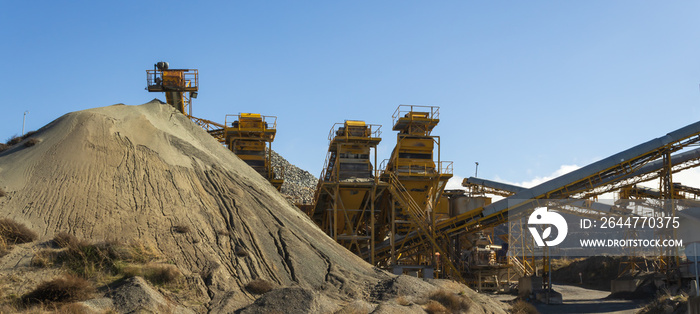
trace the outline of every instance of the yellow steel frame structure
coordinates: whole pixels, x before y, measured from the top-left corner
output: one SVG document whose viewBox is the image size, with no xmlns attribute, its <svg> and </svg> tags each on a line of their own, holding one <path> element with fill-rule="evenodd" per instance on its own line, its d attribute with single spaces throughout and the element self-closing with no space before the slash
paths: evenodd
<svg viewBox="0 0 700 314">
<path fill-rule="evenodd" d="M 449 211 L 439 205 L 446 183 L 452 176 L 452 162 L 443 162 L 440 158 L 440 138 L 430 134 L 439 121 L 439 107 L 431 106 L 414 106 L 400 105 L 393 114 L 393 130 L 398 131 L 397 142 L 390 159 L 384 162 L 382 167 L 381 180 L 389 183 L 389 193 L 385 194 L 381 202 L 382 213 L 381 222 L 381 234 L 389 235 L 391 251 L 390 259 L 376 257 L 384 263 L 394 265 L 432 265 L 439 273 L 446 274 L 441 268 L 445 268 L 454 278 L 461 278 L 460 272 L 448 257 L 448 242 L 440 242 L 435 235 L 435 222 L 449 218 Z M 422 245 L 412 250 L 402 250 L 404 242 L 396 242 L 397 235 L 404 235 L 415 231 L 420 236 Z M 437 151 L 437 162 L 434 161 L 434 151 Z"/>
<path fill-rule="evenodd" d="M 387 183 L 379 181 L 373 166 L 377 161 L 376 148 L 381 140 L 380 125 L 367 124 L 363 121 L 355 121 L 349 120 L 342 123 L 336 123 L 331 129 L 328 137 L 329 145 L 327 157 L 317 187 L 314 199 L 314 205 L 308 209 L 307 214 L 331 237 L 339 243 L 358 255 L 363 251 L 373 252 L 377 211 L 375 205 L 379 195 L 383 194 L 387 187 Z M 368 262 L 374 263 L 373 254 L 370 254 Z"/>
<path fill-rule="evenodd" d="M 271 144 L 274 140 L 276 133 L 276 123 L 277 117 L 273 116 L 265 116 L 255 113 L 242 113 L 238 115 L 226 115 L 223 131 L 223 135 L 226 144 L 230 150 L 269 181 L 275 188 L 280 189 L 284 180 L 276 176 L 271 161 Z M 233 120 L 230 124 L 228 120 Z"/>
<path fill-rule="evenodd" d="M 187 116 L 191 116 L 191 100 L 196 97 L 198 90 L 198 70 L 194 69 L 155 69 L 153 70 L 147 70 L 147 90 L 150 92 L 164 92 L 166 95 L 166 102 L 182 113 Z"/>
</svg>

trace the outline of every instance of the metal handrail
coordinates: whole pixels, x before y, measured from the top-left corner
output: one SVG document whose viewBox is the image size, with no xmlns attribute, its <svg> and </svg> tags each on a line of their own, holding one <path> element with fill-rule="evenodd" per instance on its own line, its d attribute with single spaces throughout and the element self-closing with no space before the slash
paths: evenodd
<svg viewBox="0 0 700 314">
<path fill-rule="evenodd" d="M 371 138 L 376 138 L 381 137 L 381 125 L 375 124 L 364 124 L 367 128 L 366 132 L 364 137 Z M 339 128 L 345 127 L 345 123 L 335 123 L 331 128 L 329 132 L 328 139 L 329 143 L 339 135 L 336 135 Z M 345 139 L 349 138 L 346 131 Z"/>
<path fill-rule="evenodd" d="M 414 108 L 419 109 L 426 109 L 426 111 L 418 111 L 419 112 L 427 112 L 429 115 L 428 119 L 439 119 L 439 106 L 411 105 L 399 105 L 395 111 L 392 116 L 392 124 L 396 124 L 396 121 L 403 116 L 407 114 L 412 112 L 416 112 L 418 110 L 414 110 Z M 410 109 L 404 109 L 408 107 Z"/>
<path fill-rule="evenodd" d="M 276 130 L 277 118 L 276 116 L 265 116 L 261 115 L 262 122 L 261 126 L 260 131 L 271 130 Z M 229 125 L 228 120 L 229 122 L 229 117 L 236 117 L 234 121 L 240 121 L 241 116 L 240 112 L 238 115 L 231 114 L 227 114 L 225 117 L 225 125 L 227 129 L 235 128 L 231 125 L 233 124 Z M 240 124 L 240 122 L 236 128 L 239 130 L 241 130 Z M 270 125 L 270 120 L 272 125 L 271 127 Z"/>
<path fill-rule="evenodd" d="M 198 69 L 177 69 L 175 70 L 164 70 L 167 71 L 182 71 L 183 75 L 183 87 L 193 87 L 198 88 Z M 163 70 L 147 70 L 147 86 L 154 86 L 161 85 L 163 81 Z M 160 78 L 161 84 L 158 84 L 156 78 Z"/>
</svg>

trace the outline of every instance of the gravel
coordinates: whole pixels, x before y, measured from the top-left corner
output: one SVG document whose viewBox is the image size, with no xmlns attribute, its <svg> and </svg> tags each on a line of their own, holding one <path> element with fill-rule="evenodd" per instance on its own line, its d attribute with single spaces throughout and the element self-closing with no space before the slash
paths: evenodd
<svg viewBox="0 0 700 314">
<path fill-rule="evenodd" d="M 289 162 L 273 150 L 272 153 L 272 164 L 276 173 L 280 173 L 282 168 L 284 171 L 284 182 L 281 188 L 281 193 L 290 199 L 295 204 L 313 204 L 314 193 L 319 179 L 307 171 L 297 167 Z"/>
</svg>

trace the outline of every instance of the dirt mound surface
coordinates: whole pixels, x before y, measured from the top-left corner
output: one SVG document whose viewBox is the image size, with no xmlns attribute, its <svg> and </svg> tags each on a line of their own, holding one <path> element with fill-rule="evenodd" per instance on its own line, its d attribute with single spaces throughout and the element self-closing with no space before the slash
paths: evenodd
<svg viewBox="0 0 700 314">
<path fill-rule="evenodd" d="M 251 304 L 255 297 L 242 288 L 250 281 L 261 278 L 283 286 L 294 285 L 334 293 L 341 297 L 360 298 L 367 282 L 374 282 L 385 275 L 332 241 L 305 216 L 289 203 L 264 179 L 205 132 L 169 106 L 155 100 L 140 106 L 115 105 L 66 114 L 38 131 L 33 137 L 40 141 L 34 146 L 17 145 L 0 154 L 0 185 L 8 195 L 0 199 L 0 215 L 23 223 L 46 239 L 63 230 L 81 238 L 98 240 L 107 239 L 128 240 L 137 238 L 152 245 L 165 254 L 186 274 L 202 276 L 212 300 L 235 295 L 233 308 Z"/>
</svg>

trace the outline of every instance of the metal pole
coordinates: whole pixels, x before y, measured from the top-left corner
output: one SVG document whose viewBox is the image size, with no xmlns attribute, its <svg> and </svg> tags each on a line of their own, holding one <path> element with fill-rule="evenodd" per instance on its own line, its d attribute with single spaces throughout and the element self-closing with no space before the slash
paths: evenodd
<svg viewBox="0 0 700 314">
<path fill-rule="evenodd" d="M 22 134 L 23 137 L 25 133 L 25 126 L 26 116 L 29 112 L 30 111 L 25 111 L 23 117 Z"/>
<path fill-rule="evenodd" d="M 696 280 L 695 283 L 696 296 L 700 296 L 700 292 L 698 282 L 698 262 L 697 245 L 695 245 L 694 248 L 695 271 Z"/>
<path fill-rule="evenodd" d="M 475 175 L 475 177 L 478 177 L 478 170 L 479 162 L 475 162 L 476 166 Z"/>
</svg>

